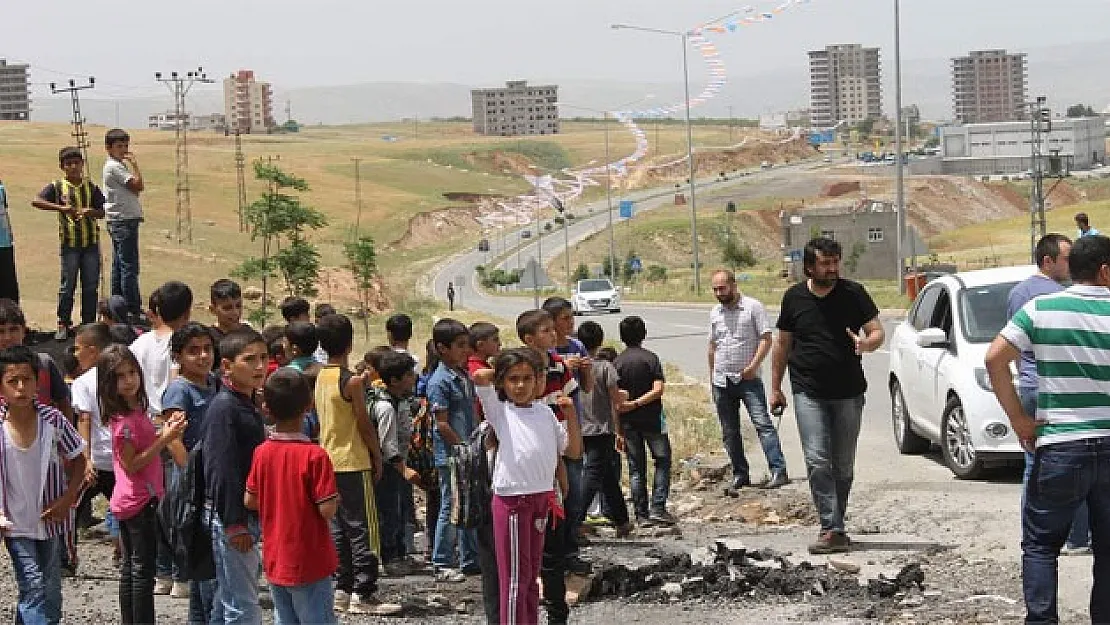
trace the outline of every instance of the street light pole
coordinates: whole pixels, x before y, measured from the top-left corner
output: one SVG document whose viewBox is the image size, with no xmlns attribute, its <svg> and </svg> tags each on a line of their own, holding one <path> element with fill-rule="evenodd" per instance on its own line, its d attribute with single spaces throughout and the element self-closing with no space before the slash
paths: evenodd
<svg viewBox="0 0 1110 625">
<path fill-rule="evenodd" d="M 696 171 L 692 135 L 690 92 L 689 85 L 688 52 L 688 33 L 682 32 L 681 37 L 683 56 L 683 65 L 685 96 L 685 117 L 687 140 L 687 155 L 689 163 L 689 187 L 691 211 L 692 245 L 694 281 L 695 294 L 700 296 L 701 292 L 700 285 L 700 269 L 697 223 L 696 184 Z"/>
<path fill-rule="evenodd" d="M 617 281 L 617 275 L 615 261 L 615 242 L 612 195 L 611 191 L 612 181 L 612 164 L 610 159 L 609 126 L 609 114 L 606 110 L 603 124 L 604 128 L 606 173 L 606 194 L 608 210 L 608 238 L 609 247 L 608 251 L 609 261 L 609 273 L 614 285 Z"/>
<path fill-rule="evenodd" d="M 900 28 L 900 0 L 894 0 L 894 17 L 895 25 L 894 36 L 895 58 L 895 138 L 897 158 L 896 165 L 896 171 L 897 255 L 896 267 L 900 293 L 906 293 L 906 285 L 904 277 L 904 242 L 907 222 L 905 212 L 903 148 L 902 131 L 902 92 L 901 69 Z"/>
</svg>

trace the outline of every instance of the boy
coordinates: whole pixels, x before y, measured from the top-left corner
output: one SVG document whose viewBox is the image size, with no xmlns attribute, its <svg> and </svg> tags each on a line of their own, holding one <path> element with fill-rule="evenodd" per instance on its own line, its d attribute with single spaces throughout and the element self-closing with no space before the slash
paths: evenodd
<svg viewBox="0 0 1110 625">
<path fill-rule="evenodd" d="M 339 558 L 334 606 L 336 610 L 355 614 L 396 615 L 402 606 L 383 603 L 376 599 L 380 546 L 374 482 L 382 477 L 382 460 L 378 436 L 366 413 L 365 392 L 362 377 L 355 375 L 347 368 L 353 340 L 353 327 L 346 315 L 334 314 L 322 318 L 317 325 L 317 335 L 321 345 L 328 355 L 328 363 L 319 372 L 314 393 L 316 410 L 320 421 L 320 443 L 334 465 L 340 501 L 338 512 L 332 524 L 332 531 Z"/>
<path fill-rule="evenodd" d="M 75 337 L 74 353 L 79 369 L 85 372 L 74 380 L 71 386 L 72 401 L 76 417 L 76 425 L 85 445 L 85 454 L 90 467 L 85 476 L 88 486 L 84 492 L 77 513 L 78 528 L 88 528 L 92 523 L 92 499 L 99 494 L 110 500 L 115 483 L 110 430 L 101 422 L 98 396 L 96 363 L 101 351 L 113 343 L 109 327 L 103 324 L 87 324 L 79 328 Z"/>
<path fill-rule="evenodd" d="M 268 346 L 269 356 L 267 375 L 271 374 L 279 368 L 287 365 L 289 361 L 289 357 L 286 350 L 285 335 L 286 326 L 282 325 L 271 325 L 264 328 L 261 333 Z"/>
<path fill-rule="evenodd" d="M 19 296 L 17 274 L 14 255 L 14 240 L 8 210 L 8 204 L 6 191 L 4 185 L 0 181 L 0 299 L 10 299 L 18 304 Z"/>
<path fill-rule="evenodd" d="M 58 212 L 60 245 L 61 277 L 57 310 L 57 325 L 56 340 L 66 340 L 72 324 L 72 311 L 79 278 L 81 286 L 81 324 L 95 323 L 101 265 L 98 219 L 104 218 L 105 198 L 98 186 L 83 178 L 84 161 L 80 148 L 66 147 L 59 151 L 59 165 L 65 177 L 49 183 L 31 203 L 36 209 Z"/>
<path fill-rule="evenodd" d="M 220 368 L 221 356 L 218 351 L 222 338 L 237 330 L 251 327 L 241 321 L 243 308 L 241 287 L 235 282 L 229 279 L 224 278 L 216 281 L 210 286 L 210 301 L 209 312 L 216 318 L 216 323 L 208 327 L 217 350 L 213 367 Z"/>
<path fill-rule="evenodd" d="M 408 354 L 414 360 L 414 372 L 419 372 L 419 356 L 409 350 L 409 345 L 412 335 L 412 320 L 409 315 L 402 313 L 397 313 L 390 316 L 387 320 L 385 326 L 389 346 L 396 351 Z"/>
<path fill-rule="evenodd" d="M 368 394 L 371 420 L 377 428 L 383 461 L 384 474 L 375 489 L 382 536 L 382 563 L 390 576 L 402 576 L 412 572 L 412 567 L 406 556 L 404 514 L 406 493 L 412 493 L 404 488 L 407 483 L 419 484 L 419 475 L 404 463 L 412 430 L 412 415 L 409 401 L 415 389 L 416 377 L 413 358 L 407 354 L 391 350 L 380 357 L 376 365 L 383 387 Z"/>
<path fill-rule="evenodd" d="M 303 298 L 290 296 L 284 299 L 279 306 L 281 313 L 287 324 L 291 324 L 295 322 L 311 322 L 309 302 Z"/>
<path fill-rule="evenodd" d="M 254 402 L 254 396 L 263 386 L 268 355 L 266 345 L 259 334 L 248 328 L 227 334 L 219 346 L 224 383 L 209 405 L 201 444 L 207 498 L 211 503 L 207 521 L 212 531 L 212 545 L 220 605 L 213 608 L 222 612 L 226 622 L 261 623 L 262 615 L 258 600 L 258 574 L 260 563 L 258 544 L 260 533 L 258 516 L 244 506 L 245 488 L 255 449 L 264 442 L 266 436 L 262 417 Z"/>
<path fill-rule="evenodd" d="M 54 407 L 61 411 L 72 424 L 73 421 L 73 409 L 70 402 L 70 394 L 63 375 L 53 359 L 46 353 L 35 353 L 38 360 L 37 373 L 37 398 L 40 403 Z M 0 299 L 0 350 L 24 344 L 27 329 L 25 316 L 16 302 L 8 299 Z"/>
<path fill-rule="evenodd" d="M 477 371 L 482 369 L 491 368 L 492 359 L 501 352 L 501 341 L 498 327 L 492 323 L 480 321 L 469 326 L 469 333 L 471 352 L 467 360 L 467 366 L 468 374 L 472 376 Z"/>
<path fill-rule="evenodd" d="M 112 242 L 111 294 L 125 297 L 134 322 L 141 313 L 141 300 L 139 284 L 140 261 L 139 256 L 139 226 L 143 219 L 143 211 L 138 197 L 145 190 L 143 178 L 134 155 L 129 149 L 130 137 L 123 129 L 112 129 L 105 134 L 105 145 L 108 156 L 104 164 L 102 185 L 105 192 L 106 227 Z"/>
<path fill-rule="evenodd" d="M 23 345 L 0 350 L 0 395 L 5 400 L 0 406 L 0 517 L 0 529 L 14 569 L 18 591 L 15 609 L 17 621 L 28 623 L 61 623 L 62 601 L 60 566 L 63 534 L 72 532 L 73 518 L 71 508 L 78 500 L 87 465 L 83 451 L 84 445 L 77 431 L 59 411 L 36 401 L 39 360 L 33 352 Z"/>
<path fill-rule="evenodd" d="M 304 375 L 314 393 L 317 377 L 323 366 L 311 355 L 318 349 L 319 345 L 315 326 L 307 321 L 292 321 L 286 328 L 286 341 L 290 359 L 288 366 Z M 304 423 L 304 434 L 315 443 L 319 443 L 319 420 L 314 406 L 310 406 L 305 416 Z"/>
<path fill-rule="evenodd" d="M 625 448 L 625 440 L 621 428 L 618 410 L 621 400 L 617 371 L 612 363 L 597 356 L 604 340 L 604 331 L 598 323 L 589 320 L 579 327 L 578 336 L 587 350 L 590 358 L 594 388 L 582 394 L 581 401 L 583 406 L 582 425 L 583 447 L 585 451 L 584 472 L 580 502 L 587 503 L 592 501 L 599 493 L 605 501 L 609 518 L 616 527 L 618 538 L 627 536 L 632 530 L 618 475 L 612 468 L 614 462 L 619 462 L 619 451 Z M 586 511 L 584 506 L 577 510 L 580 522 L 585 519 Z"/>
<path fill-rule="evenodd" d="M 315 314 L 315 321 L 318 325 L 322 319 L 329 315 L 336 314 L 336 309 L 331 304 L 318 302 L 315 307 L 314 316 Z M 321 346 L 313 355 L 316 360 L 322 365 L 327 364 L 328 356 Z"/>
<path fill-rule="evenodd" d="M 432 339 L 441 361 L 427 383 L 428 408 L 434 417 L 436 426 L 433 432 L 434 457 L 439 479 L 440 495 L 439 513 L 436 525 L 432 559 L 436 581 L 463 582 L 467 573 L 476 574 L 481 570 L 477 559 L 476 534 L 472 529 L 459 530 L 450 522 L 453 492 L 449 459 L 454 455 L 453 448 L 458 445 L 464 445 L 477 424 L 475 412 L 476 395 L 471 381 L 463 369 L 470 351 L 468 330 L 461 322 L 448 318 L 437 321 L 433 327 Z M 460 569 L 453 569 L 456 558 L 456 542 Z"/>
<path fill-rule="evenodd" d="M 670 482 L 671 450 L 669 438 L 664 423 L 663 407 L 661 399 L 664 391 L 665 379 L 661 363 L 656 354 L 641 347 L 647 334 L 645 322 L 639 316 L 628 316 L 619 323 L 620 339 L 627 346 L 614 363 L 619 378 L 618 387 L 628 393 L 629 399 L 620 405 L 620 422 L 625 437 L 630 473 L 630 487 L 637 523 L 645 526 L 654 524 L 673 525 L 678 520 L 666 510 Z M 653 492 L 649 506 L 646 471 L 647 462 L 645 444 L 651 454 L 654 467 Z"/>
<path fill-rule="evenodd" d="M 312 391 L 305 377 L 293 369 L 283 368 L 267 378 L 263 393 L 266 409 L 275 424 L 275 432 L 255 450 L 246 486 L 244 506 L 259 513 L 265 545 L 263 568 L 271 590 L 277 622 L 333 625 L 338 622 L 333 609 L 334 593 L 331 577 L 339 563 L 329 530 L 329 522 L 337 513 L 339 498 L 333 466 L 326 452 L 302 434 L 302 418 L 313 402 Z"/>
</svg>

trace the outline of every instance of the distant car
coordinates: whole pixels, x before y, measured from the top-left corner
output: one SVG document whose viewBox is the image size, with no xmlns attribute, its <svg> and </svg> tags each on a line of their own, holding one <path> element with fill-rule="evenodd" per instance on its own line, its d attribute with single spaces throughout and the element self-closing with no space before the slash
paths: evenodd
<svg viewBox="0 0 1110 625">
<path fill-rule="evenodd" d="M 481 252 L 486 252 L 490 251 L 490 244 L 488 239 L 483 238 L 479 241 L 477 250 Z"/>
<path fill-rule="evenodd" d="M 833 159 L 831 155 L 825 155 L 823 159 L 823 162 L 827 163 L 831 163 Z"/>
<path fill-rule="evenodd" d="M 520 234 L 520 238 L 524 239 L 528 239 L 532 237 L 532 232 L 529 230 L 523 230 Z"/>
<path fill-rule="evenodd" d="M 573 292 L 571 301 L 574 315 L 579 315 L 589 312 L 606 312 L 621 313 L 621 294 L 608 278 L 593 279 L 579 280 Z"/>
<path fill-rule="evenodd" d="M 772 165 L 769 161 L 763 160 L 760 165 L 761 169 L 768 169 L 772 168 Z"/>
<path fill-rule="evenodd" d="M 1006 313 L 1008 296 L 1013 287 L 1036 271 L 1035 266 L 1019 266 L 941 275 L 927 284 L 916 299 L 905 320 L 896 327 L 890 339 L 888 387 L 890 392 L 895 443 L 901 454 L 923 454 L 934 444 L 939 445 L 945 464 L 959 479 L 978 479 L 988 465 L 1022 458 L 1022 450 L 992 389 L 984 364 L 984 358 L 989 344 L 1007 322 Z"/>
</svg>

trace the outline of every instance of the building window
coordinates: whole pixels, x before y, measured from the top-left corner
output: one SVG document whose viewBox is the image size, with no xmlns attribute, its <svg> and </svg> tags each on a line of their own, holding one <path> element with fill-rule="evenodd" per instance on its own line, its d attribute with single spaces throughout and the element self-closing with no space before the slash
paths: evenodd
<svg viewBox="0 0 1110 625">
<path fill-rule="evenodd" d="M 884 238 L 884 232 L 882 228 L 872 227 L 868 229 L 868 243 L 879 243 L 883 242 Z"/>
<path fill-rule="evenodd" d="M 833 240 L 836 240 L 835 232 L 831 230 L 821 230 L 821 237 Z"/>
</svg>

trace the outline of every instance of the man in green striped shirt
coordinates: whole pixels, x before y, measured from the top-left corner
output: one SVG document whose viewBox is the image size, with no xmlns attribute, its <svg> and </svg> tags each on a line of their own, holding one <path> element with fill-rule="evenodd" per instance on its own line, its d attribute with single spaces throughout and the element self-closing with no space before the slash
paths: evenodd
<svg viewBox="0 0 1110 625">
<path fill-rule="evenodd" d="M 1110 623 L 1110 348 L 1110 238 L 1096 234 L 1079 239 L 1072 247 L 1069 263 L 1073 286 L 1061 292 L 1039 296 L 1020 309 L 990 345 L 985 361 L 993 389 L 1021 444 L 1035 455 L 1022 510 L 1023 589 L 1029 623 L 1057 623 L 1057 559 L 1067 537 L 1077 508 L 1086 501 L 1090 511 L 1094 560 L 1094 578 L 1090 606 L 1092 623 Z M 1025 351 L 1034 353 L 1038 378 L 1036 415 L 1026 414 L 1013 383 L 1010 366 Z"/>
</svg>

